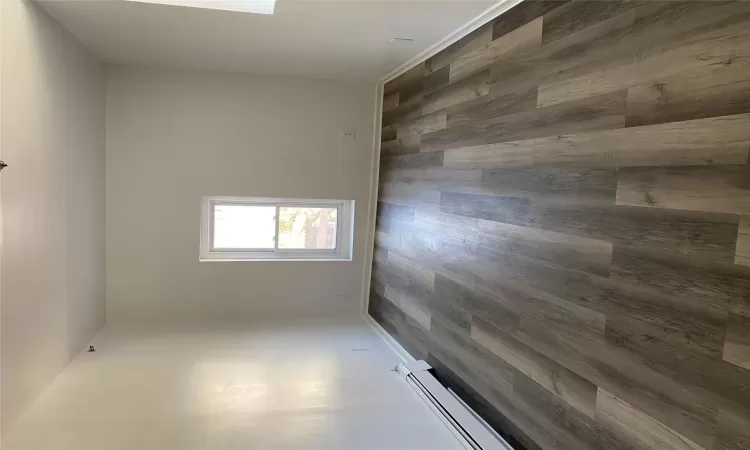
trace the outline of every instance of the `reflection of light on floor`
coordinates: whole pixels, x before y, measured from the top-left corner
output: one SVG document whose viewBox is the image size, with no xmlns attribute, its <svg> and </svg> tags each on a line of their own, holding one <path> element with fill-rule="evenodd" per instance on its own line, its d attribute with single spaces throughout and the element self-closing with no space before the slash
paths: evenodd
<svg viewBox="0 0 750 450">
<path fill-rule="evenodd" d="M 242 419 L 233 422 L 236 427 L 259 426 L 267 420 L 273 421 L 273 426 L 282 426 L 289 438 L 314 435 L 325 432 L 335 426 L 330 415 L 321 413 L 326 409 L 340 405 L 342 401 L 335 381 L 341 377 L 335 358 L 301 356 L 298 362 L 291 361 L 281 364 L 277 361 L 269 361 L 268 365 L 262 360 L 223 360 L 203 361 L 193 366 L 191 384 L 194 389 L 191 400 L 193 412 L 200 415 L 220 416 L 224 419 Z"/>
<path fill-rule="evenodd" d="M 194 398 L 196 402 L 193 406 L 196 412 L 217 415 L 263 411 L 268 405 L 269 390 L 268 375 L 264 366 L 258 362 L 216 361 L 206 361 L 194 365 L 191 385 L 195 387 Z"/>
</svg>

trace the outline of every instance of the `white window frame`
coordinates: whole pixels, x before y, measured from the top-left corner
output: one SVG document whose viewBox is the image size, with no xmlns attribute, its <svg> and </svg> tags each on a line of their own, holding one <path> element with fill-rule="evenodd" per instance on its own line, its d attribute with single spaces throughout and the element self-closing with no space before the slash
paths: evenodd
<svg viewBox="0 0 750 450">
<path fill-rule="evenodd" d="M 352 261 L 354 213 L 354 200 L 265 198 L 253 197 L 202 196 L 201 213 L 200 250 L 199 255 L 199 261 Z M 214 206 L 218 204 L 267 206 L 276 206 L 276 228 L 274 249 L 251 249 L 247 248 L 231 249 L 217 249 L 213 247 Z M 279 229 L 279 210 L 282 207 L 337 208 L 337 226 L 335 240 L 336 248 L 323 250 L 313 249 L 283 249 L 278 247 Z"/>
</svg>

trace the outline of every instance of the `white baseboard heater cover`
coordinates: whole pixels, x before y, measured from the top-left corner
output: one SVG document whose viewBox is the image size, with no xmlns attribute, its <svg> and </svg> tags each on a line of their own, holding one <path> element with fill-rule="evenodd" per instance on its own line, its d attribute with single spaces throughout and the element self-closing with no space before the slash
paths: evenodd
<svg viewBox="0 0 750 450">
<path fill-rule="evenodd" d="M 432 366 L 422 360 L 414 362 L 401 364 L 396 367 L 397 371 L 439 417 L 467 449 L 474 450 L 512 450 L 511 446 L 451 390 L 445 388 L 434 376 L 430 371 Z"/>
</svg>

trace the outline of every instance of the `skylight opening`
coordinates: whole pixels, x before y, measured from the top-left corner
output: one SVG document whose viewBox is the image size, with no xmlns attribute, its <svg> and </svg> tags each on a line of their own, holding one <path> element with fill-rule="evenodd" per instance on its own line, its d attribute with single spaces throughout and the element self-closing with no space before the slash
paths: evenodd
<svg viewBox="0 0 750 450">
<path fill-rule="evenodd" d="M 219 10 L 271 15 L 274 13 L 275 5 L 276 0 L 126 0 L 128 1 L 157 4 Z"/>
</svg>

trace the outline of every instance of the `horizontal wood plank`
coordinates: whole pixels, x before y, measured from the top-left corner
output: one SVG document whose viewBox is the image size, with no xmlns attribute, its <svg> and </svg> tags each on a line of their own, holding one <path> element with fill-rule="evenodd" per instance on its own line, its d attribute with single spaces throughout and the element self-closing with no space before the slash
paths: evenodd
<svg viewBox="0 0 750 450">
<path fill-rule="evenodd" d="M 735 264 L 750 266 L 750 216 L 743 216 L 740 220 L 738 227 L 738 232 L 736 248 Z"/>
<path fill-rule="evenodd" d="M 558 135 L 565 131 L 584 133 L 585 132 L 623 128 L 625 121 L 625 93 L 624 91 L 562 104 L 547 108 L 541 108 L 463 123 L 448 123 L 447 128 L 424 135 L 422 141 L 423 149 L 433 151 L 468 146 L 514 141 Z"/>
<path fill-rule="evenodd" d="M 707 450 L 697 444 L 628 404 L 621 399 L 603 389 L 599 389 L 596 401 L 597 417 L 604 423 L 621 435 L 623 440 L 635 448 L 675 450 Z"/>
<path fill-rule="evenodd" d="M 596 411 L 596 386 L 521 343 L 497 330 L 493 331 L 493 327 L 478 320 L 473 323 L 471 329 L 471 337 L 480 344 L 494 353 L 520 371 L 588 416 L 593 418 Z"/>
<path fill-rule="evenodd" d="M 723 355 L 723 360 L 744 368 L 750 370 L 750 317 L 731 314 L 727 325 L 726 334 L 726 338 Z"/>
<path fill-rule="evenodd" d="M 750 448 L 750 162 L 750 2 L 726 0 L 525 0 L 385 85 L 378 202 L 369 313 L 416 357 L 426 357 L 440 378 L 513 444 L 526 449 L 655 449 L 736 450 Z"/>
<path fill-rule="evenodd" d="M 740 214 L 750 214 L 750 165 L 739 165 L 647 168 L 629 168 L 621 170 L 618 177 L 616 204 L 642 207 Z"/>
<path fill-rule="evenodd" d="M 427 114 L 469 101 L 470 100 L 479 98 L 488 94 L 490 89 L 489 82 L 490 73 L 488 69 L 473 76 L 449 85 L 426 96 L 422 106 L 422 113 Z"/>
<path fill-rule="evenodd" d="M 473 51 L 457 57 L 450 63 L 450 80 L 456 80 L 462 78 L 498 61 L 512 52 L 541 47 L 542 18 L 538 18 L 528 23 L 495 39 L 488 44 Z"/>
</svg>

